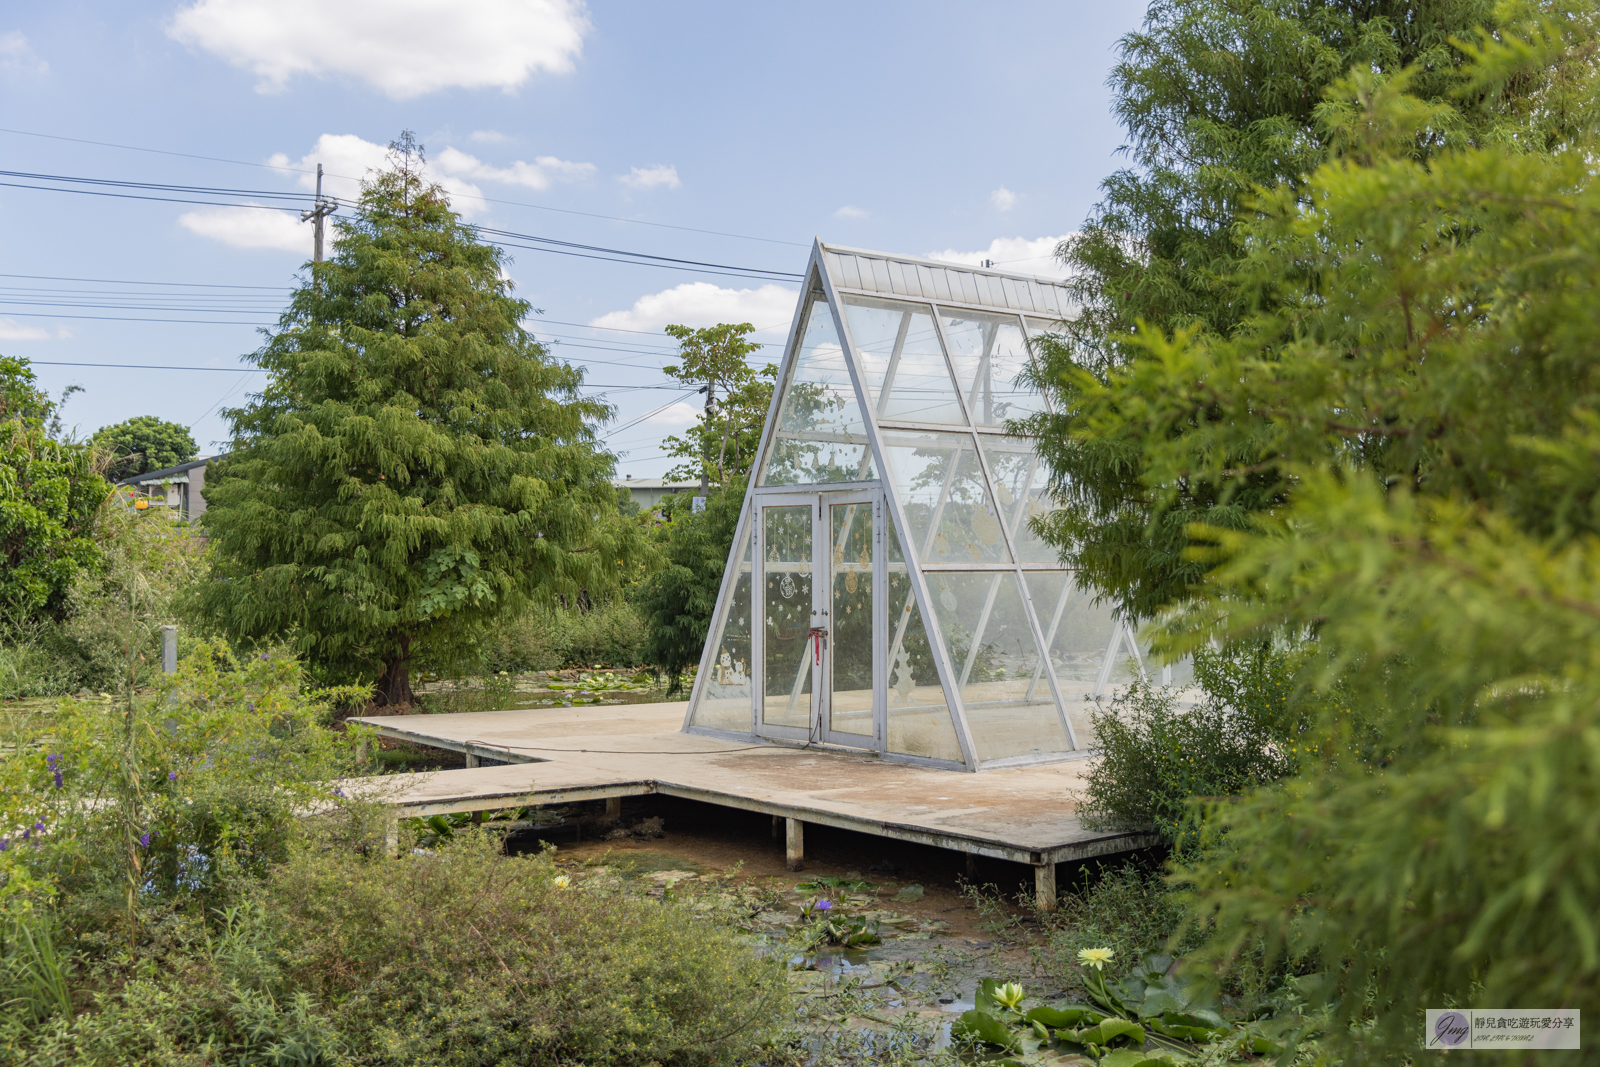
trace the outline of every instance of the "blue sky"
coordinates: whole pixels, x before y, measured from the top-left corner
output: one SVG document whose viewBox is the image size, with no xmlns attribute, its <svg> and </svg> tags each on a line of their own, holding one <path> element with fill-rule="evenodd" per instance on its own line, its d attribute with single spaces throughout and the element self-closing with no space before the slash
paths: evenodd
<svg viewBox="0 0 1600 1067">
<path fill-rule="evenodd" d="M 0 147 L 6 172 L 303 194 L 307 168 L 323 162 L 332 191 L 346 195 L 401 129 L 412 129 L 469 220 L 519 233 L 665 256 L 781 271 L 801 270 L 812 238 L 893 252 L 1006 262 L 1014 269 L 1049 274 L 1048 243 L 1082 222 L 1121 142 L 1105 83 L 1117 40 L 1143 18 L 1143 0 L 1036 3 L 577 3 L 564 0 L 170 0 L 166 3 L 59 3 L 0 7 Z M 188 425 L 206 454 L 228 435 L 219 410 L 238 402 L 263 379 L 234 371 L 275 316 L 311 247 L 311 229 L 289 213 L 14 188 L 67 182 L 1 175 L 0 248 L 0 353 L 28 357 L 51 393 L 80 384 L 64 415 L 81 432 L 146 413 Z M 516 249 L 510 271 L 521 295 L 546 314 L 529 325 L 618 407 L 617 427 L 665 405 L 655 416 L 608 437 L 624 473 L 647 478 L 666 469 L 657 444 L 692 416 L 658 368 L 672 359 L 663 324 L 753 321 L 765 342 L 782 341 L 795 293 L 781 284 Z M 234 206 L 262 196 L 216 196 Z"/>
</svg>

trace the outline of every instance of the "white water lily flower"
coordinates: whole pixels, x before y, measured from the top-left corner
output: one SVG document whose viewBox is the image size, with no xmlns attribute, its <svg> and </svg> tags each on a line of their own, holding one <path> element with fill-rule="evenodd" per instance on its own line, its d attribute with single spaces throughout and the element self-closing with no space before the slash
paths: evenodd
<svg viewBox="0 0 1600 1067">
<path fill-rule="evenodd" d="M 557 888 L 564 889 L 571 887 L 571 879 L 567 874 L 555 876 L 552 880 L 552 885 Z"/>
</svg>

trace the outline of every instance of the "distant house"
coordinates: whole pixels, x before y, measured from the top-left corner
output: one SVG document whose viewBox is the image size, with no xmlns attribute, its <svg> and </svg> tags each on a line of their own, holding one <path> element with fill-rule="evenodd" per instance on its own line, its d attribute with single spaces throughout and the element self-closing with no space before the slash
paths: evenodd
<svg viewBox="0 0 1600 1067">
<path fill-rule="evenodd" d="M 198 520 L 204 513 L 207 507 L 203 492 L 207 465 L 222 456 L 201 457 L 186 463 L 145 473 L 117 482 L 117 487 L 132 506 L 175 508 L 180 516 L 190 521 Z"/>
<path fill-rule="evenodd" d="M 653 508 L 662 501 L 665 497 L 687 491 L 696 491 L 699 487 L 699 481 L 669 481 L 659 478 L 634 478 L 630 476 L 612 480 L 615 487 L 628 489 L 633 501 L 643 510 Z"/>
</svg>

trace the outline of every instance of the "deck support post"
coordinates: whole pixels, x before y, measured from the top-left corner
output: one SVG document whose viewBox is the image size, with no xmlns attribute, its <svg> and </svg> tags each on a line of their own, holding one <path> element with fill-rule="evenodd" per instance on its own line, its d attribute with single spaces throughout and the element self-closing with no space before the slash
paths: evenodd
<svg viewBox="0 0 1600 1067">
<path fill-rule="evenodd" d="M 798 872 L 804 867 L 804 822 L 794 818 L 786 818 L 786 867 L 789 872 Z"/>
<path fill-rule="evenodd" d="M 396 857 L 399 845 L 399 816 L 398 811 L 391 810 L 387 817 L 385 827 L 385 856 L 391 858 Z"/>
<path fill-rule="evenodd" d="M 465 753 L 465 766 L 468 768 L 476 768 L 481 766 L 480 757 L 469 751 Z"/>
<path fill-rule="evenodd" d="M 770 831 L 771 839 L 776 844 L 780 839 L 784 820 L 782 816 L 774 815 L 771 818 L 771 827 Z"/>
<path fill-rule="evenodd" d="M 975 853 L 965 852 L 966 873 L 966 877 L 969 883 L 976 877 L 977 869 L 977 857 Z"/>
<path fill-rule="evenodd" d="M 622 813 L 622 796 L 606 798 L 605 805 L 605 816 L 608 821 L 615 821 L 620 820 Z"/>
<path fill-rule="evenodd" d="M 1040 912 L 1053 912 L 1057 909 L 1056 865 L 1053 861 L 1035 865 L 1036 907 Z"/>
</svg>

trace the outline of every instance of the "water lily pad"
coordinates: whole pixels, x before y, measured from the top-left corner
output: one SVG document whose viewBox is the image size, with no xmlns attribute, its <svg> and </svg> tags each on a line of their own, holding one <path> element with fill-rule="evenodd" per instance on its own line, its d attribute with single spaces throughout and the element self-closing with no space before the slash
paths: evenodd
<svg viewBox="0 0 1600 1067">
<path fill-rule="evenodd" d="M 924 890 L 922 886 L 918 885 L 902 886 L 896 894 L 895 899 L 898 901 L 911 901 L 919 899 L 924 896 Z"/>
</svg>

